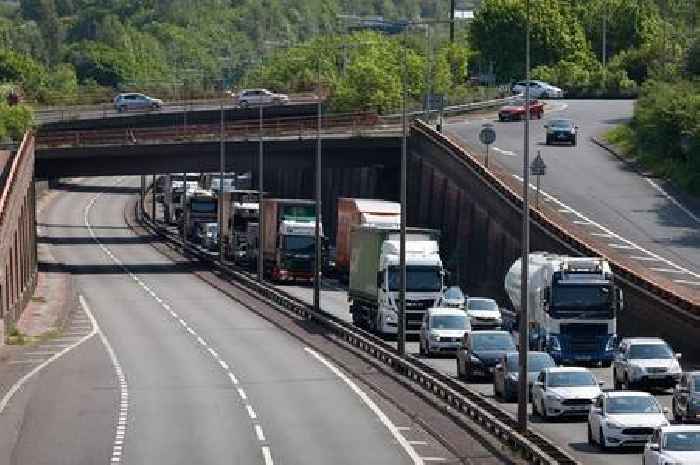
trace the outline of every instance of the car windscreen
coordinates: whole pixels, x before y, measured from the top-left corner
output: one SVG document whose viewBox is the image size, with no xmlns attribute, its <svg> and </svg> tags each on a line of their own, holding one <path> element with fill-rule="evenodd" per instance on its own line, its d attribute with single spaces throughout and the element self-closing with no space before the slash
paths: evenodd
<svg viewBox="0 0 700 465">
<path fill-rule="evenodd" d="M 667 451 L 700 451 L 700 431 L 680 431 L 676 432 L 668 432 L 664 434 L 663 441 L 663 449 Z"/>
<path fill-rule="evenodd" d="M 494 300 L 490 299 L 469 299 L 467 305 L 469 310 L 498 310 L 498 305 Z"/>
<path fill-rule="evenodd" d="M 553 359 L 548 354 L 540 353 L 535 354 L 529 353 L 528 356 L 528 372 L 531 373 L 535 372 L 538 373 L 543 369 L 555 366 Z M 508 372 L 517 371 L 519 358 L 517 354 L 508 357 Z"/>
<path fill-rule="evenodd" d="M 586 372 L 552 372 L 547 375 L 547 382 L 549 387 L 567 387 L 590 386 L 596 386 L 597 384 L 593 374 Z"/>
<path fill-rule="evenodd" d="M 673 353 L 667 345 L 663 344 L 633 344 L 629 350 L 629 359 L 668 359 L 673 357 Z"/>
<path fill-rule="evenodd" d="M 433 315 L 431 318 L 430 325 L 431 329 L 439 329 L 462 330 L 467 329 L 468 320 L 466 315 Z"/>
<path fill-rule="evenodd" d="M 284 250 L 290 252 L 294 253 L 309 254 L 313 254 L 315 250 L 315 240 L 314 236 L 284 236 Z"/>
<path fill-rule="evenodd" d="M 569 129 L 573 128 L 573 122 L 570 120 L 552 120 L 548 122 L 548 126 L 552 128 Z"/>
<path fill-rule="evenodd" d="M 609 397 L 607 404 L 607 413 L 612 414 L 634 414 L 659 413 L 661 412 L 657 403 L 653 397 L 649 396 L 620 396 L 618 397 Z"/>
<path fill-rule="evenodd" d="M 494 334 L 480 334 L 476 332 L 470 336 L 472 339 L 472 346 L 473 350 L 481 351 L 500 350 L 507 351 L 516 349 L 512 337 L 508 333 Z"/>
</svg>

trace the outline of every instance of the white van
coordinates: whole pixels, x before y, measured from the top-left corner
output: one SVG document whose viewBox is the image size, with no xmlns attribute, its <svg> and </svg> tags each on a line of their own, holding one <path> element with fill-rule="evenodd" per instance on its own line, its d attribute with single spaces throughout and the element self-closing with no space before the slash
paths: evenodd
<svg viewBox="0 0 700 465">
<path fill-rule="evenodd" d="M 465 311 L 459 308 L 438 307 L 428 309 L 424 316 L 420 331 L 420 353 L 425 354 L 429 356 L 435 353 L 444 352 L 455 352 L 460 346 L 463 337 L 465 333 L 471 330 L 470 320 Z"/>
</svg>

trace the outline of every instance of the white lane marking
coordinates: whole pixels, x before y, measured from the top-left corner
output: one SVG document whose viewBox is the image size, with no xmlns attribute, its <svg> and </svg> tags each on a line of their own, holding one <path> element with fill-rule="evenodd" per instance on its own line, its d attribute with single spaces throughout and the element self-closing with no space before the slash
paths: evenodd
<svg viewBox="0 0 700 465">
<path fill-rule="evenodd" d="M 265 464 L 266 465 L 274 465 L 274 464 L 269 446 L 264 446 L 261 448 Z"/>
<path fill-rule="evenodd" d="M 246 409 L 250 418 L 253 419 L 253 420 L 257 418 L 257 416 L 255 412 L 250 404 L 246 404 Z"/>
<path fill-rule="evenodd" d="M 571 209 L 565 208 L 561 208 L 557 210 L 561 213 L 572 213 Z"/>
<path fill-rule="evenodd" d="M 63 349 L 35 367 L 16 382 L 10 388 L 0 400 L 0 415 L 2 414 L 13 397 L 30 379 L 46 367 L 53 362 L 57 360 L 70 351 L 79 346 L 97 333 L 96 327 L 93 326 L 92 330 L 74 343 Z"/>
<path fill-rule="evenodd" d="M 265 442 L 265 438 L 263 430 L 261 426 L 262 425 L 256 424 L 254 425 L 257 439 L 261 442 Z"/>
<path fill-rule="evenodd" d="M 635 247 L 627 244 L 609 243 L 608 246 L 618 249 L 624 249 L 631 250 L 635 249 Z"/>
<path fill-rule="evenodd" d="M 700 274 L 694 272 L 656 254 L 620 236 L 604 226 L 586 217 L 586 216 L 570 207 L 551 195 L 544 191 L 540 191 L 541 195 L 550 199 L 562 208 L 567 208 L 580 219 L 588 221 L 597 227 L 602 231 L 619 241 L 627 244 L 629 249 L 636 249 L 645 254 L 676 269 L 680 270 L 696 278 L 700 279 Z M 513 177 L 523 183 L 523 178 L 515 174 L 512 174 Z M 537 187 L 531 184 L 530 185 L 531 190 Z"/>
<path fill-rule="evenodd" d="M 573 222 L 574 224 L 583 225 L 587 225 L 592 224 L 588 221 L 578 220 L 574 220 Z"/>
<path fill-rule="evenodd" d="M 497 147 L 493 147 L 492 150 L 502 155 L 514 157 L 517 155 L 512 151 L 506 150 L 501 149 Z"/>
<path fill-rule="evenodd" d="M 613 238 L 613 236 L 609 234 L 605 233 L 598 233 L 592 232 L 594 233 L 589 233 L 590 235 L 603 238 Z"/>
<path fill-rule="evenodd" d="M 399 443 L 415 465 L 423 464 L 423 459 L 418 455 L 413 447 L 404 437 L 400 432 L 400 427 L 395 426 L 393 422 L 386 415 L 367 394 L 363 391 L 347 376 L 334 365 L 328 361 L 316 351 L 306 346 L 305 350 L 323 364 L 344 382 L 348 385 L 363 402 L 381 421 Z"/>
<path fill-rule="evenodd" d="M 399 426 L 397 426 L 396 429 L 400 431 L 407 431 L 411 429 L 411 427 Z"/>
<path fill-rule="evenodd" d="M 32 360 L 18 360 L 12 361 L 6 362 L 11 365 L 30 364 L 34 364 L 41 363 L 41 359 L 36 359 Z"/>
<path fill-rule="evenodd" d="M 629 258 L 642 261 L 657 261 L 659 260 L 653 257 L 635 256 L 634 256 L 629 257 Z"/>
<path fill-rule="evenodd" d="M 425 461 L 444 461 L 447 459 L 440 457 L 422 457 L 422 460 Z"/>
<path fill-rule="evenodd" d="M 651 267 L 648 269 L 655 271 L 667 273 L 683 273 L 683 271 L 675 269 L 669 268 L 663 268 Z"/>
<path fill-rule="evenodd" d="M 81 306 L 90 319 L 93 327 L 100 338 L 108 354 L 118 379 L 120 391 L 120 397 L 121 401 L 119 406 L 117 427 L 115 440 L 113 444 L 111 462 L 119 462 L 121 458 L 123 439 L 126 429 L 128 414 L 128 383 L 122 369 L 121 365 L 115 352 L 107 337 L 99 326 L 84 297 L 80 294 L 79 301 Z"/>
<path fill-rule="evenodd" d="M 426 445 L 428 444 L 427 441 L 415 440 L 408 440 L 408 443 L 412 445 Z"/>
<path fill-rule="evenodd" d="M 39 357 L 50 356 L 54 354 L 56 352 L 52 351 L 44 351 L 40 352 L 29 352 L 24 354 L 25 356 L 30 357 Z"/>
<path fill-rule="evenodd" d="M 694 285 L 695 286 L 700 286 L 700 282 L 696 281 L 680 280 L 673 280 L 674 282 L 682 284 Z"/>
<path fill-rule="evenodd" d="M 242 400 L 247 400 L 247 396 L 245 392 L 242 388 L 238 388 L 237 391 Z"/>
<path fill-rule="evenodd" d="M 238 385 L 238 380 L 230 370 L 228 364 L 222 360 L 217 352 L 212 348 L 189 326 L 187 322 L 176 313 L 163 299 L 158 297 L 144 282 L 142 279 L 137 276 L 108 248 L 100 242 L 96 235 L 92 226 L 89 221 L 89 212 L 102 194 L 100 192 L 89 202 L 84 211 L 84 222 L 93 240 L 110 259 L 118 266 L 165 310 L 201 345 L 206 348 L 212 357 L 225 371 L 233 385 Z M 126 415 L 122 416 L 120 414 L 115 441 L 123 441 L 126 431 Z M 269 446 L 262 446 L 262 452 L 266 465 L 273 465 L 272 455 Z M 116 463 L 121 461 L 121 448 L 122 442 L 118 444 L 114 443 L 120 448 L 113 450 L 111 462 Z M 257 419 L 257 415 L 250 404 L 244 405 L 252 421 Z M 125 390 L 122 394 L 122 405 L 127 407 L 128 395 Z M 119 375 L 123 375 L 120 366 L 117 371 Z M 95 325 L 96 323 L 90 314 L 88 315 Z"/>
<path fill-rule="evenodd" d="M 656 190 L 660 193 L 669 201 L 675 206 L 685 213 L 690 218 L 697 223 L 700 223 L 700 218 L 684 206 L 682 204 L 655 182 L 649 178 L 645 177 L 644 179 Z"/>
</svg>

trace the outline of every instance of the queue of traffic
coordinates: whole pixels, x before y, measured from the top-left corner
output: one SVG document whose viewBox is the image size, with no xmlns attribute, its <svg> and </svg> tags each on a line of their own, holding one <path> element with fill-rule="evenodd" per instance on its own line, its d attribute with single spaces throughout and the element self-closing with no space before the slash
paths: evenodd
<svg viewBox="0 0 700 465">
<path fill-rule="evenodd" d="M 682 372 L 680 358 L 663 339 L 651 337 L 617 338 L 617 317 L 624 308 L 624 299 L 606 260 L 596 257 L 573 257 L 537 252 L 528 256 L 527 322 L 529 335 L 528 380 L 532 412 L 543 421 L 572 417 L 587 418 L 587 442 L 604 450 L 643 446 L 642 463 L 649 465 L 700 464 L 700 427 L 686 424 L 700 420 L 700 372 Z M 520 283 L 521 260 L 515 261 L 504 278 L 504 288 L 514 311 L 502 310 L 494 298 L 465 296 L 459 287 L 445 285 L 449 278 L 440 255 L 440 233 L 436 230 L 408 227 L 406 241 L 406 335 L 418 338 L 421 357 L 448 354 L 454 356 L 458 377 L 464 381 L 491 380 L 495 397 L 505 402 L 517 401 L 519 378 L 519 355 L 514 336 L 519 325 L 522 299 Z M 217 249 L 221 232 L 225 257 L 238 265 L 253 269 L 262 252 L 266 277 L 280 283 L 312 283 L 315 258 L 315 209 L 312 201 L 293 199 L 263 199 L 263 245 L 259 244 L 259 208 L 257 191 L 235 189 L 243 186 L 234 181 L 223 189 L 222 200 L 224 232 L 215 228 L 218 212 L 218 189 L 204 191 L 202 180 L 195 182 L 184 176 L 178 181 L 166 180 L 164 210 L 172 209 L 175 224 L 204 248 Z M 400 272 L 399 204 L 380 200 L 339 198 L 333 273 L 347 285 L 350 316 L 354 324 L 386 337 L 398 332 Z M 670 413 L 647 389 L 673 389 L 672 410 L 674 425 L 666 417 Z M 612 367 L 614 389 L 604 389 L 602 381 L 587 367 L 592 366 Z M 329 267 L 328 239 L 322 234 L 325 267 Z"/>
</svg>

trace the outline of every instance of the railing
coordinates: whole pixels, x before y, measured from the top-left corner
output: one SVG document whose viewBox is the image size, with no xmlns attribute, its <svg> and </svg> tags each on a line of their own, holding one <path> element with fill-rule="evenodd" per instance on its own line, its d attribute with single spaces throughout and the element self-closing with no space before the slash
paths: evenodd
<svg viewBox="0 0 700 465">
<path fill-rule="evenodd" d="M 149 218 L 140 204 L 137 216 L 150 231 L 163 237 L 171 247 L 181 250 L 221 271 L 221 276 L 257 294 L 282 309 L 304 319 L 312 319 L 322 325 L 343 341 L 361 350 L 412 384 L 437 397 L 449 408 L 468 417 L 486 432 L 535 465 L 574 465 L 581 464 L 561 448 L 533 429 L 529 429 L 523 435 L 516 430 L 516 421 L 489 399 L 432 368 L 413 356 L 401 356 L 391 347 L 377 337 L 344 321 L 325 311 L 315 311 L 313 307 L 268 283 L 258 281 L 247 274 L 228 266 L 223 266 L 209 255 L 190 245 L 185 245 L 177 235 L 161 227 Z"/>
<path fill-rule="evenodd" d="M 39 135 L 38 145 L 42 147 L 61 147 L 122 144 L 129 145 L 162 141 L 184 141 L 217 140 L 222 136 L 221 123 L 212 123 L 208 124 L 168 126 L 166 127 L 87 130 L 54 131 Z M 263 137 L 284 136 L 300 136 L 315 131 L 318 123 L 316 116 L 294 117 L 268 119 L 263 119 L 262 130 Z M 321 124 L 324 132 L 341 130 L 355 134 L 357 130 L 377 127 L 382 121 L 375 113 L 351 113 L 323 116 Z M 224 123 L 224 138 L 248 137 L 253 138 L 259 136 L 260 123 L 258 119 Z"/>
</svg>

